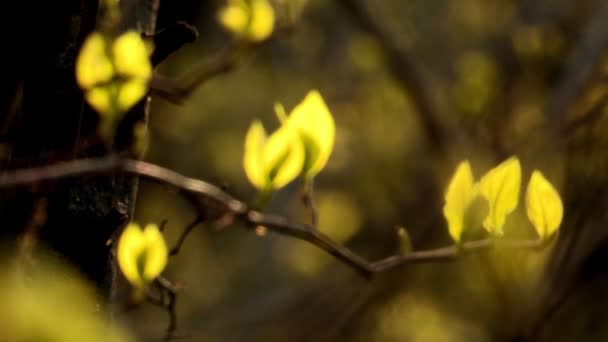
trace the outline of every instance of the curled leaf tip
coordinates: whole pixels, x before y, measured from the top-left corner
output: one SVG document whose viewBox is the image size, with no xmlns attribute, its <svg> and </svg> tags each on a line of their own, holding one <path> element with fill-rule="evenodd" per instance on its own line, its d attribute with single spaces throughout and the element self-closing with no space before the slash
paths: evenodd
<svg viewBox="0 0 608 342">
<path fill-rule="evenodd" d="M 283 125 L 267 138 L 264 128 L 260 121 L 256 120 L 251 125 L 245 139 L 244 167 L 247 176 L 252 184 L 260 190 L 265 191 L 281 188 L 296 178 L 301 171 L 304 160 L 304 152 L 301 144 L 295 132 L 288 126 Z"/>
<path fill-rule="evenodd" d="M 335 141 L 335 123 L 332 115 L 321 95 L 318 90 L 314 89 L 309 91 L 303 100 L 298 104 L 295 107 L 287 118 L 286 124 L 291 126 L 298 132 L 306 153 L 306 158 L 302 173 L 305 178 L 311 178 L 318 174 L 326 165 L 332 152 Z"/>
</svg>

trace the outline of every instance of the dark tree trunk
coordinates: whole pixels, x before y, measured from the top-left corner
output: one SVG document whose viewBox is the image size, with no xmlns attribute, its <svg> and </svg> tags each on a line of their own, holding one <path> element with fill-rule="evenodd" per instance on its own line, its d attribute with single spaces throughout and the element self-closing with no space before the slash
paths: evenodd
<svg viewBox="0 0 608 342">
<path fill-rule="evenodd" d="M 9 169 L 46 164 L 75 158 L 97 156 L 108 152 L 96 135 L 97 114 L 84 102 L 82 94 L 75 81 L 74 62 L 83 40 L 95 27 L 98 8 L 98 0 L 66 0 L 55 2 L 42 1 L 16 11 L 2 11 L 3 33 L 12 40 L 3 48 L 5 76 L 1 78 L 0 103 L 0 169 Z M 8 248 L 11 252 L 36 251 L 32 246 L 46 246 L 74 264 L 107 295 L 112 281 L 109 254 L 111 247 L 107 242 L 128 220 L 134 204 L 137 182 L 133 177 L 118 175 L 112 177 L 96 177 L 64 180 L 0 193 L 0 225 L 3 238 L 13 242 Z M 140 0 L 134 8 L 127 22 L 153 34 L 157 0 Z M 128 115 L 131 123 L 145 119 L 148 101 L 143 101 Z M 121 141 L 130 141 L 131 127 L 123 127 L 126 137 Z"/>
</svg>

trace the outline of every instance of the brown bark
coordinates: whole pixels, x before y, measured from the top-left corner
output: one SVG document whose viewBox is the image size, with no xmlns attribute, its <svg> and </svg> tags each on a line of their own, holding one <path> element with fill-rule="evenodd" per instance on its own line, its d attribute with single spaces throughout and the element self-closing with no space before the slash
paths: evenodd
<svg viewBox="0 0 608 342">
<path fill-rule="evenodd" d="M 0 169 L 13 169 L 19 167 L 41 165 L 63 160 L 103 155 L 108 152 L 96 135 L 98 116 L 84 101 L 74 77 L 74 62 L 84 38 L 95 28 L 98 10 L 98 0 L 66 0 L 58 2 L 39 2 L 32 8 L 22 8 L 16 11 L 2 11 L 3 23 L 16 22 L 33 26 L 26 30 L 7 27 L 3 31 L 14 40 L 9 43 L 15 49 L 8 49 L 7 77 L 2 80 L 0 116 L 0 163 Z M 0 192 L 0 210 L 1 234 L 5 240 L 12 241 L 10 250 L 15 251 L 23 237 L 27 236 L 27 241 L 37 241 L 36 245 L 48 247 L 74 264 L 106 294 L 113 280 L 108 263 L 110 248 L 107 240 L 125 224 L 132 212 L 137 186 L 136 177 L 117 174 L 111 177 L 86 177 L 36 184 L 9 192 Z M 153 33 L 158 0 L 141 0 L 134 3 L 134 17 L 129 21 L 149 34 Z M 119 131 L 120 149 L 128 151 L 134 123 L 145 119 L 148 101 L 142 101 L 127 116 Z M 32 223 L 32 217 L 45 217 L 42 222 Z"/>
</svg>

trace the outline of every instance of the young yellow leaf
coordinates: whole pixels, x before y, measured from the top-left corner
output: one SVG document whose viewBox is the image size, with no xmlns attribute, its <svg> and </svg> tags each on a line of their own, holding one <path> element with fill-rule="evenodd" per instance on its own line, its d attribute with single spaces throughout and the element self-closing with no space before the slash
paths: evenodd
<svg viewBox="0 0 608 342">
<path fill-rule="evenodd" d="M 142 232 L 140 226 L 134 223 L 130 223 L 122 233 L 118 243 L 117 253 L 117 257 L 120 268 L 125 277 L 131 284 L 137 288 L 142 288 L 160 274 L 166 265 L 168 253 L 164 238 L 156 225 L 152 224 L 147 225 Z"/>
<path fill-rule="evenodd" d="M 518 157 L 511 157 L 485 174 L 480 181 L 480 191 L 483 197 L 488 201 L 489 209 L 488 215 L 482 224 L 489 232 L 498 236 L 503 235 L 503 227 L 506 221 L 506 217 L 516 208 L 518 204 L 521 180 L 521 167 Z"/>
<path fill-rule="evenodd" d="M 287 119 L 286 124 L 291 126 L 298 131 L 306 153 L 305 162 L 302 173 L 306 178 L 312 178 L 324 168 L 332 152 L 335 139 L 335 124 L 332 116 L 320 93 L 316 90 L 311 90 L 306 96 L 303 101 L 296 105 Z"/>
<path fill-rule="evenodd" d="M 304 161 L 304 152 L 296 133 L 287 126 L 281 127 L 267 138 L 262 123 L 256 120 L 251 125 L 245 139 L 244 168 L 247 176 L 253 185 L 262 190 L 278 189 L 290 182 L 298 176 L 302 168 Z"/>
<path fill-rule="evenodd" d="M 146 80 L 150 77 L 152 69 L 148 54 L 148 51 L 145 43 L 139 34 L 134 31 L 128 31 L 121 35 L 114 41 L 113 48 L 113 54 L 114 64 L 118 73 L 125 77 Z"/>
<path fill-rule="evenodd" d="M 147 84 L 143 81 L 139 79 L 132 79 L 124 82 L 118 89 L 118 94 L 116 100 L 116 104 L 118 111 L 122 112 L 127 110 L 136 104 L 140 100 L 144 97 L 147 91 Z"/>
<path fill-rule="evenodd" d="M 269 37 L 273 30 L 275 18 L 274 15 L 274 11 L 270 3 L 266 0 L 252 0 L 251 7 L 251 21 L 249 27 L 249 37 L 254 41 L 262 41 Z"/>
<path fill-rule="evenodd" d="M 558 192 L 544 176 L 540 171 L 534 170 L 528 185 L 526 195 L 527 215 L 541 238 L 545 239 L 557 231 L 561 223 L 563 215 L 563 206 L 561 198 Z"/>
<path fill-rule="evenodd" d="M 249 20 L 248 15 L 249 17 L 248 10 L 246 3 L 242 0 L 229 0 L 228 5 L 221 10 L 218 15 L 218 18 L 220 22 L 226 29 L 234 34 L 239 35 L 245 30 Z"/>
<path fill-rule="evenodd" d="M 273 9 L 268 0 L 250 0 L 247 2 L 243 0 L 228 0 L 228 4 L 219 12 L 218 17 L 219 21 L 225 28 L 236 36 L 243 37 L 252 41 L 257 42 L 264 40 L 269 37 L 273 30 L 275 18 Z"/>
<path fill-rule="evenodd" d="M 167 263 L 168 253 L 164 238 L 158 227 L 154 224 L 148 224 L 143 231 L 143 237 L 146 248 L 145 249 L 142 277 L 145 282 L 148 282 L 154 279 L 161 274 Z"/>
<path fill-rule="evenodd" d="M 109 87 L 95 87 L 85 92 L 85 97 L 89 104 L 99 113 L 104 114 L 109 113 L 113 113 L 113 109 L 112 98 Z"/>
<path fill-rule="evenodd" d="M 264 149 L 264 161 L 268 177 L 272 188 L 277 189 L 284 186 L 296 178 L 301 172 L 304 162 L 305 155 L 301 143 L 297 137 L 297 133 L 288 126 L 283 125 L 269 137 L 266 145 Z"/>
<path fill-rule="evenodd" d="M 475 185 L 471 168 L 469 162 L 465 160 L 459 164 L 451 180 L 446 189 L 445 196 L 445 203 L 443 209 L 444 215 L 448 224 L 448 230 L 451 236 L 457 243 L 460 242 L 463 231 L 466 212 L 477 193 L 477 189 Z"/>
<path fill-rule="evenodd" d="M 264 146 L 266 143 L 266 133 L 261 122 L 256 119 L 251 125 L 246 135 L 245 140 L 244 157 L 243 162 L 246 175 L 252 184 L 259 189 L 265 189 L 268 182 L 265 171 L 264 160 Z"/>
<path fill-rule="evenodd" d="M 79 86 L 86 89 L 100 83 L 107 82 L 113 77 L 114 69 L 111 61 L 106 53 L 107 42 L 102 34 L 94 32 L 87 37 L 82 46 L 76 61 L 76 78 Z"/>
<path fill-rule="evenodd" d="M 115 121 L 118 114 L 124 113 L 145 96 L 148 88 L 147 84 L 151 75 L 152 68 L 149 60 L 148 49 L 145 43 L 138 33 L 134 31 L 128 31 L 115 39 L 96 32 L 91 33 L 83 45 L 76 62 L 76 77 L 79 85 L 85 92 L 85 97 L 88 103 L 99 113 L 105 116 L 105 120 Z M 105 125 L 109 127 L 113 125 Z"/>
</svg>

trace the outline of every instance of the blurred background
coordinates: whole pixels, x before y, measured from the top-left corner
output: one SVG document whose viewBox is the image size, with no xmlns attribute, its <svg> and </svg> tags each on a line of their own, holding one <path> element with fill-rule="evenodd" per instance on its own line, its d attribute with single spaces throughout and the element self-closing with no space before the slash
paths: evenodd
<svg viewBox="0 0 608 342">
<path fill-rule="evenodd" d="M 566 213 L 557 241 L 542 251 L 491 250 L 462 257 L 456 261 L 404 265 L 368 279 L 308 243 L 270 233 L 263 237 L 236 225 L 220 231 L 200 226 L 191 234 L 164 274 L 182 287 L 178 300 L 178 330 L 196 341 L 596 341 L 608 338 L 604 309 L 608 301 L 606 286 L 608 202 L 605 194 L 608 172 L 606 101 L 608 71 L 604 52 L 608 44 L 608 5 L 605 1 L 531 0 L 383 0 L 275 0 L 278 22 L 293 21 L 293 30 L 265 44 L 251 48 L 231 71 L 208 80 L 180 106 L 153 97 L 147 160 L 220 185 L 241 199 L 252 200 L 256 193 L 245 177 L 242 165 L 244 135 L 252 120 L 260 118 L 269 131 L 279 126 L 272 109 L 278 101 L 289 111 L 313 88 L 319 89 L 337 122 L 336 145 L 326 169 L 316 178 L 315 198 L 319 207 L 319 229 L 371 261 L 400 252 L 399 226 L 408 231 L 415 250 L 435 248 L 452 244 L 442 214 L 444 189 L 459 160 L 469 159 L 476 179 L 505 158 L 516 154 L 523 164 L 522 186 L 527 185 L 532 169 L 539 168 L 563 195 Z M 199 39 L 172 56 L 158 68 L 163 75 L 179 77 L 200 62 L 214 58 L 231 40 L 215 18 L 224 1 L 161 1 L 158 29 L 182 19 L 199 29 Z M 185 201 L 164 187 L 143 183 L 135 212 L 139 223 L 167 221 L 166 236 L 171 245 L 196 214 Z M 284 215 L 296 222 L 309 222 L 309 215 L 299 198 L 301 183 L 295 182 L 277 193 L 266 211 Z M 162 336 L 167 319 L 164 311 L 149 305 L 124 318 L 134 323 L 143 341 Z M 521 238 L 535 238 L 522 204 L 507 220 L 506 236 Z M 484 231 L 476 229 L 466 239 L 484 238 Z"/>
</svg>

